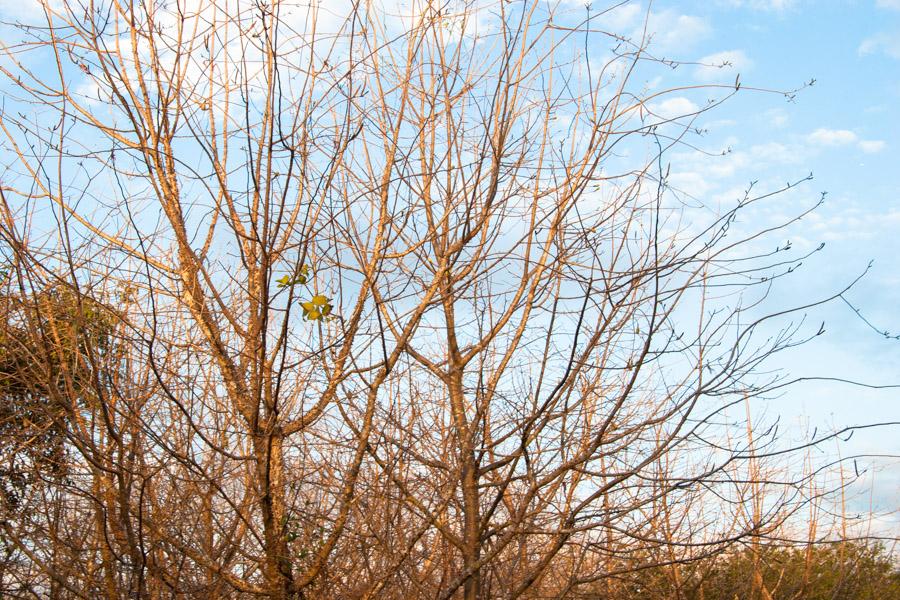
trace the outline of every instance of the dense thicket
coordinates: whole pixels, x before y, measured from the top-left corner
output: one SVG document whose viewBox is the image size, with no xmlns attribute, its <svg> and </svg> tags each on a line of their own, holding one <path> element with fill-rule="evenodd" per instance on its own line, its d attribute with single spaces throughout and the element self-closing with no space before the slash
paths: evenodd
<svg viewBox="0 0 900 600">
<path fill-rule="evenodd" d="M 845 542 L 841 543 L 786 547 L 766 545 L 753 548 L 737 548 L 690 565 L 652 566 L 644 571 L 635 571 L 600 583 L 581 597 L 599 600 L 620 599 L 624 600 L 681 598 L 687 600 L 745 600 L 772 599 L 821 600 L 894 600 L 900 597 L 900 572 L 896 556 L 882 543 Z"/>
</svg>

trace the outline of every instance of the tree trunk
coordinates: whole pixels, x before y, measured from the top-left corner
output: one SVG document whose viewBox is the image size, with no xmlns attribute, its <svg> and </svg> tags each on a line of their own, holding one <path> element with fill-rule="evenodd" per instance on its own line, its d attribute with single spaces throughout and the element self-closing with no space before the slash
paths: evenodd
<svg viewBox="0 0 900 600">
<path fill-rule="evenodd" d="M 264 528 L 265 580 L 271 599 L 286 600 L 293 597 L 293 573 L 285 533 L 286 520 L 284 494 L 284 468 L 282 451 L 283 443 L 283 434 L 277 428 L 273 431 L 264 430 L 254 435 L 254 448 L 257 470 L 257 484 L 259 488 L 259 499 Z"/>
</svg>

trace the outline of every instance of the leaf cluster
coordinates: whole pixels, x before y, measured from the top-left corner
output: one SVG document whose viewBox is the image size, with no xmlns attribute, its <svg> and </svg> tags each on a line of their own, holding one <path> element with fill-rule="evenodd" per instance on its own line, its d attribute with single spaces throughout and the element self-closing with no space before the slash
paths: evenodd
<svg viewBox="0 0 900 600">
<path fill-rule="evenodd" d="M 332 314 L 333 306 L 330 297 L 316 293 L 310 300 L 300 301 L 304 319 L 311 321 L 321 320 Z M 300 285 L 305 285 L 311 280 L 312 272 L 308 265 L 301 265 L 299 269 L 294 273 L 283 276 L 276 281 L 279 289 L 283 289 Z"/>
</svg>

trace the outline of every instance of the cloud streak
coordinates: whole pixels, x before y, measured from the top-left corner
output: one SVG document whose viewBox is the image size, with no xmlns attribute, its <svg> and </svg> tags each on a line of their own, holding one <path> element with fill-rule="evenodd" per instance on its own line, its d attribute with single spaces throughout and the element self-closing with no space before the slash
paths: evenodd
<svg viewBox="0 0 900 600">
<path fill-rule="evenodd" d="M 837 129 L 819 128 L 806 136 L 807 142 L 814 146 L 821 147 L 838 147 L 851 145 L 855 145 L 865 153 L 872 154 L 883 151 L 887 145 L 885 141 L 881 140 L 870 140 L 860 139 L 858 135 L 852 131 L 844 129 Z"/>
<path fill-rule="evenodd" d="M 807 136 L 807 141 L 812 144 L 831 147 L 848 145 L 856 142 L 858 138 L 854 132 L 844 129 L 838 129 L 818 128 Z"/>
<path fill-rule="evenodd" d="M 867 38 L 862 42 L 858 48 L 858 55 L 865 56 L 875 54 L 883 54 L 894 59 L 900 60 L 900 31 L 893 33 L 881 32 Z"/>
<path fill-rule="evenodd" d="M 748 8 L 753 10 L 757 10 L 773 12 L 782 12 L 792 8 L 797 4 L 796 0 L 727 0 L 727 4 L 736 8 Z"/>
<path fill-rule="evenodd" d="M 699 80 L 707 82 L 726 80 L 733 80 L 738 73 L 743 73 L 753 67 L 753 61 L 741 50 L 728 50 L 705 56 L 697 62 L 703 63 L 695 69 L 694 76 Z"/>
</svg>

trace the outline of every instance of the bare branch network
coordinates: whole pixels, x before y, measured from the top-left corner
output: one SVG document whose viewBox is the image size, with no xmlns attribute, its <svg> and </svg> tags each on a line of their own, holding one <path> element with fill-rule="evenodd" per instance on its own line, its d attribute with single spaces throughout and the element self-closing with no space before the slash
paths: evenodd
<svg viewBox="0 0 900 600">
<path fill-rule="evenodd" d="M 807 451 L 828 436 L 786 447 L 774 423 L 757 428 L 750 402 L 787 384 L 772 356 L 822 332 L 802 317 L 826 299 L 800 299 L 796 307 L 773 306 L 766 297 L 802 260 L 778 235 L 818 203 L 806 202 L 787 222 L 750 228 L 736 217 L 792 189 L 749 189 L 730 206 L 712 206 L 668 184 L 667 152 L 688 143 L 700 115 L 736 93 L 773 93 L 736 84 L 703 86 L 713 99 L 697 113 L 665 117 L 655 103 L 678 89 L 649 90 L 640 73 L 679 64 L 653 55 L 650 37 L 608 30 L 607 8 L 529 1 L 294 2 L 286 0 L 41 0 L 4 46 L 0 228 L 3 258 L 0 400 L 0 595 L 12 598 L 620 598 L 651 571 L 672 599 L 703 592 L 703 570 L 730 548 L 750 548 L 756 575 L 762 546 L 787 541 L 793 519 L 808 524 L 802 542 L 827 537 L 829 499 L 852 479 L 827 480 Z"/>
</svg>

